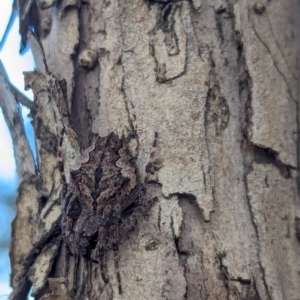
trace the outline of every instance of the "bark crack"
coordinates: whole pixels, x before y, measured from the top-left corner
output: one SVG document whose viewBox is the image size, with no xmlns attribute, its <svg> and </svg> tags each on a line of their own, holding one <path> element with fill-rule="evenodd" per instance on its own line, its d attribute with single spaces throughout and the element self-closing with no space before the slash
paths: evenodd
<svg viewBox="0 0 300 300">
<path fill-rule="evenodd" d="M 200 285 L 200 293 L 202 297 L 205 297 L 205 299 L 209 299 L 209 293 L 207 288 L 206 283 L 207 280 L 203 280 L 203 284 Z M 200 268 L 204 278 L 206 278 L 206 274 L 204 266 L 203 256 L 203 252 L 201 249 L 199 254 L 200 260 Z M 215 294 L 214 296 L 216 296 Z"/>
<path fill-rule="evenodd" d="M 285 64 L 287 68 L 287 69 L 292 77 L 296 80 L 297 80 L 297 77 L 293 74 L 289 68 L 287 63 L 285 59 L 285 57 L 277 40 L 274 34 L 272 26 L 270 22 L 269 16 L 268 15 L 266 11 L 266 15 L 270 29 L 271 32 L 278 49 L 281 54 L 282 57 Z"/>
<path fill-rule="evenodd" d="M 125 79 L 124 72 L 124 67 L 122 63 L 121 64 L 123 73 L 121 85 L 120 90 L 123 96 L 123 98 L 125 106 L 126 112 L 127 112 L 128 122 L 131 128 L 129 129 L 136 134 L 135 135 L 135 136 L 137 140 L 139 146 L 138 136 L 135 131 L 133 123 L 133 120 L 130 115 L 131 115 L 130 112 L 128 104 L 127 96 L 125 91 L 124 84 Z"/>
<path fill-rule="evenodd" d="M 84 85 L 86 78 L 84 71 L 80 69 L 78 61 L 79 55 L 84 46 L 85 42 L 84 31 L 84 24 L 85 26 L 84 17 L 85 11 L 83 7 L 79 7 L 79 8 L 71 6 L 71 7 L 67 9 L 73 9 L 77 10 L 78 18 L 79 19 L 78 26 L 78 31 L 79 35 L 78 44 L 74 48 L 74 52 L 71 57 L 71 61 L 73 61 L 73 66 L 74 70 L 72 74 L 72 81 L 74 84 L 71 94 L 71 124 L 78 137 L 78 139 L 82 148 L 87 148 L 90 143 L 89 136 L 85 132 L 91 132 L 91 120 L 89 117 L 87 104 L 86 99 L 81 95 L 84 95 Z"/>
<path fill-rule="evenodd" d="M 266 49 L 269 52 L 270 56 L 272 59 L 274 66 L 278 72 L 282 77 L 286 85 L 288 93 L 290 96 L 291 100 L 295 103 L 297 103 L 297 102 L 293 97 L 290 89 L 286 78 L 282 71 L 279 68 L 268 46 L 262 39 L 258 33 L 254 25 L 253 27 L 252 25 L 253 29 L 253 30 L 258 39 L 261 43 Z"/>
<path fill-rule="evenodd" d="M 161 231 L 161 205 L 159 205 L 158 216 L 158 227 L 160 233 Z"/>
<path fill-rule="evenodd" d="M 121 65 L 122 71 L 122 78 L 121 82 L 120 91 L 123 96 L 123 98 L 127 115 L 128 119 L 128 122 L 130 126 L 130 131 L 134 133 L 134 137 L 137 141 L 137 145 L 136 149 L 137 149 L 136 157 L 138 157 L 139 151 L 139 145 L 140 145 L 139 141 L 139 137 L 135 129 L 134 125 L 134 121 L 133 118 L 135 117 L 134 113 L 132 117 L 130 112 L 129 105 L 125 88 L 125 78 L 124 74 L 126 73 L 124 67 L 122 57 L 122 53 L 119 58 L 117 64 Z M 119 22 L 120 29 L 122 33 L 121 37 L 122 45 L 121 53 L 123 52 L 127 52 L 132 51 L 133 53 L 133 50 L 123 50 L 125 46 L 124 36 L 125 37 L 126 36 L 123 27 L 121 20 Z M 118 0 L 118 5 L 120 8 L 120 3 Z"/>
<path fill-rule="evenodd" d="M 291 170 L 297 169 L 290 165 L 286 164 L 279 159 L 279 153 L 272 149 L 252 142 L 251 139 L 251 126 L 253 126 L 252 120 L 252 103 L 251 84 L 252 86 L 251 78 L 249 74 L 245 69 L 245 60 L 242 54 L 243 50 L 243 44 L 239 42 L 238 53 L 238 63 L 241 67 L 242 72 L 240 76 L 239 83 L 239 98 L 243 101 L 245 110 L 244 116 L 241 120 L 242 127 L 242 131 L 244 135 L 244 140 L 242 143 L 242 149 L 246 155 L 250 155 L 250 163 L 244 164 L 246 171 L 244 172 L 248 173 L 250 172 L 253 161 L 257 163 L 273 164 L 280 172 L 281 175 L 285 178 L 290 178 L 291 174 Z M 296 114 L 297 122 L 297 127 L 299 126 L 298 121 L 298 109 Z M 299 105 L 296 103 L 297 107 Z M 299 149 L 299 146 L 296 147 Z"/>
<path fill-rule="evenodd" d="M 219 33 L 218 36 L 220 40 L 220 44 L 222 45 L 224 41 L 224 36 L 223 27 L 221 19 L 221 15 L 216 13 L 216 12 L 214 9 L 215 13 L 215 19 L 218 32 Z"/>
<path fill-rule="evenodd" d="M 180 237 L 176 237 L 174 229 L 174 221 L 172 216 L 171 218 L 171 223 L 170 225 L 172 232 L 174 243 L 178 257 L 179 264 L 182 266 L 183 270 L 183 275 L 185 282 L 185 293 L 183 299 L 188 299 L 187 296 L 188 287 L 187 268 L 187 259 L 189 255 L 189 253 L 180 249 Z"/>
<path fill-rule="evenodd" d="M 244 182 L 246 198 L 247 204 L 249 208 L 251 222 L 253 227 L 254 228 L 257 242 L 256 248 L 257 252 L 256 251 L 257 256 L 257 260 L 262 276 L 263 283 L 267 294 L 268 299 L 271 300 L 272 298 L 270 294 L 269 288 L 267 283 L 266 280 L 265 271 L 262 265 L 262 263 L 260 257 L 260 248 L 261 250 L 260 243 L 260 238 L 259 234 L 258 227 L 255 221 L 253 210 L 251 203 L 250 198 L 248 187 L 247 175 L 245 175 L 244 178 Z"/>
</svg>

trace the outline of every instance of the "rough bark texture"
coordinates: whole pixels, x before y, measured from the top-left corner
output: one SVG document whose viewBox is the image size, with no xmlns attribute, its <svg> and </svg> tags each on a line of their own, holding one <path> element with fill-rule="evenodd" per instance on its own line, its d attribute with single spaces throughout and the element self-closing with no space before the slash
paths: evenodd
<svg viewBox="0 0 300 300">
<path fill-rule="evenodd" d="M 40 46 L 30 39 L 37 65 L 37 71 L 25 74 L 26 85 L 32 88 L 38 108 L 33 117 L 39 154 L 38 173 L 24 179 L 20 186 L 17 216 L 13 226 L 13 239 L 11 252 L 12 274 L 14 291 L 10 299 L 24 299 L 31 285 L 36 299 L 251 299 L 300 299 L 300 243 L 300 217 L 298 189 L 298 76 L 295 10 L 299 11 L 295 1 L 212 1 L 97 0 L 83 1 L 70 0 L 54 1 L 36 1 L 45 11 L 35 16 L 44 27 L 38 30 L 46 59 L 46 64 Z M 136 160 L 142 182 L 152 147 L 154 132 L 159 132 L 155 156 L 159 165 L 152 179 L 157 183 L 148 189 L 149 197 L 159 194 L 158 199 L 145 217 L 140 219 L 133 231 L 121 238 L 119 254 L 123 294 L 119 295 L 112 250 L 107 251 L 108 284 L 100 276 L 99 265 L 89 260 L 72 256 L 61 238 L 60 175 L 57 168 L 57 153 L 59 134 L 64 126 L 66 131 L 63 147 L 66 177 L 68 182 L 70 167 L 82 149 L 88 147 L 94 135 L 106 136 L 113 131 L 126 141 Z M 19 233 L 26 225 L 33 229 L 21 237 Z M 24 213 L 30 205 L 30 216 Z"/>
</svg>

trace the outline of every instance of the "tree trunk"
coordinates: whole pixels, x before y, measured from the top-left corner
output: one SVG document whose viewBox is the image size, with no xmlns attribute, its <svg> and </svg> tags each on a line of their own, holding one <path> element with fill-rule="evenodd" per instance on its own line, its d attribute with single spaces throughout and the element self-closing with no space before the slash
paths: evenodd
<svg viewBox="0 0 300 300">
<path fill-rule="evenodd" d="M 298 74 L 295 11 L 300 15 L 296 1 L 270 1 L 263 3 L 246 0 L 236 1 L 156 1 L 144 0 L 102 1 L 37 1 L 40 8 L 33 13 L 33 6 L 28 10 L 38 21 L 35 29 L 38 39 L 32 34 L 28 36 L 36 63 L 36 71 L 25 73 L 25 84 L 34 91 L 36 108 L 33 114 L 38 154 L 38 172 L 24 176 L 19 188 L 16 217 L 13 226 L 11 253 L 13 292 L 10 299 L 25 299 L 32 285 L 32 296 L 38 299 L 274 299 L 294 300 L 300 299 L 299 273 L 300 247 L 300 218 L 298 190 Z M 117 243 L 111 243 L 114 222 L 109 229 L 104 262 L 108 280 L 103 281 L 100 260 L 79 254 L 70 246 L 68 232 L 63 225 L 68 215 L 65 205 L 59 150 L 62 158 L 67 182 L 71 182 L 70 171 L 79 154 L 94 141 L 96 134 L 106 139 L 112 131 L 129 150 L 137 167 L 140 198 L 151 199 L 148 206 L 138 198 L 131 209 L 141 210 L 134 227 L 122 233 L 121 219 L 117 225 L 121 233 Z M 117 257 L 119 256 L 120 278 L 118 283 Z M 79 220 L 73 217 L 74 228 L 78 226 Z M 117 289 L 121 283 L 122 295 Z M 156 131 L 158 139 L 153 143 Z"/>
</svg>

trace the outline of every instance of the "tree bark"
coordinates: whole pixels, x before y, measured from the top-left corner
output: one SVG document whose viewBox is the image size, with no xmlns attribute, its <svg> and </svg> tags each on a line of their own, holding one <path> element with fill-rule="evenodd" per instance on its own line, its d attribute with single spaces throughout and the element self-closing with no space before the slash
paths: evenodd
<svg viewBox="0 0 300 300">
<path fill-rule="evenodd" d="M 17 203 L 18 210 L 13 226 L 11 253 L 13 292 L 10 299 L 25 299 L 32 285 L 32 295 L 37 299 L 224 299 L 300 299 L 299 268 L 300 211 L 298 189 L 299 132 L 297 23 L 294 17 L 299 11 L 296 1 L 270 1 L 261 3 L 253 1 L 182 1 L 118 0 L 102 1 L 49 0 L 37 2 L 36 18 L 40 27 L 35 30 L 41 45 L 33 35 L 28 35 L 36 62 L 36 71 L 25 73 L 25 84 L 33 90 L 37 107 L 33 121 L 38 152 L 38 173 L 27 174 L 20 185 Z M 119 294 L 112 249 L 106 251 L 109 282 L 103 282 L 98 264 L 86 258 L 72 256 L 62 237 L 61 220 L 61 175 L 57 167 L 61 128 L 67 128 L 62 147 L 66 178 L 69 183 L 71 166 L 82 151 L 90 145 L 95 135 L 106 136 L 113 131 L 126 143 L 136 160 L 140 181 L 144 183 L 155 131 L 158 135 L 154 157 L 159 166 L 152 175 L 146 197 L 159 196 L 145 216 L 141 216 L 133 230 L 120 236 L 119 253 L 123 294 Z"/>
</svg>

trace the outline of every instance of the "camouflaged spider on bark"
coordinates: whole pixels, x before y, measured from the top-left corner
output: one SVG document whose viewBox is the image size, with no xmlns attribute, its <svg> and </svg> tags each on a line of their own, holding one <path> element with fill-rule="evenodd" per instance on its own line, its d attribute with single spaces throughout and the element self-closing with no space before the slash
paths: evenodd
<svg viewBox="0 0 300 300">
<path fill-rule="evenodd" d="M 75 256 L 81 255 L 94 261 L 99 262 L 101 275 L 106 284 L 108 280 L 105 265 L 105 252 L 111 245 L 114 252 L 114 262 L 120 295 L 122 291 L 118 252 L 119 248 L 119 233 L 131 228 L 138 215 L 149 209 L 154 200 L 145 203 L 144 198 L 146 185 L 149 177 L 146 175 L 144 183 L 140 184 L 138 171 L 131 153 L 122 139 L 112 132 L 106 137 L 97 137 L 90 147 L 79 157 L 70 173 L 70 183 L 66 182 L 62 157 L 63 129 L 59 145 L 60 149 L 58 155 L 60 160 L 59 164 L 63 185 L 61 196 L 63 217 L 62 222 L 62 233 L 71 253 Z M 150 171 L 156 145 L 157 132 L 155 136 L 149 162 L 145 171 Z"/>
</svg>

